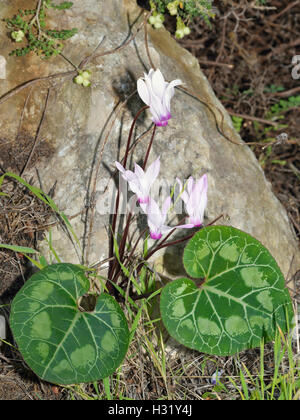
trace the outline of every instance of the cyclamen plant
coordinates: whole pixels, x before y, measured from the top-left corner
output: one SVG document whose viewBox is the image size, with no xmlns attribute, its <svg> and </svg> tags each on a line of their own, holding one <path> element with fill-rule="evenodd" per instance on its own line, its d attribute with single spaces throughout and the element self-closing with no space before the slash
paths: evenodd
<svg viewBox="0 0 300 420">
<path fill-rule="evenodd" d="M 90 281 L 85 274 L 91 268 L 65 263 L 48 265 L 41 259 L 41 270 L 32 276 L 17 294 L 12 303 L 10 323 L 16 341 L 25 361 L 35 373 L 45 380 L 53 383 L 66 384 L 97 381 L 110 375 L 122 364 L 132 338 L 125 315 L 116 299 L 125 295 L 122 286 L 130 291 L 129 302 L 148 299 L 161 292 L 160 301 L 161 318 L 170 335 L 189 348 L 215 355 L 231 355 L 248 348 L 259 346 L 262 341 L 271 341 L 278 329 L 285 334 L 293 325 L 293 312 L 291 300 L 282 274 L 275 260 L 262 244 L 248 234 L 230 226 L 214 225 L 215 221 L 204 225 L 204 214 L 207 203 L 208 179 L 206 174 L 197 180 L 190 176 L 185 185 L 177 178 L 181 199 L 184 203 L 189 223 L 172 226 L 167 225 L 168 213 L 172 207 L 173 197 L 167 196 L 161 209 L 153 197 L 152 188 L 159 175 L 162 156 L 158 158 L 147 167 L 148 159 L 157 128 L 164 130 L 171 118 L 170 105 L 174 92 L 174 87 L 180 84 L 179 79 L 167 84 L 159 70 L 152 70 L 138 81 L 138 91 L 141 98 L 147 105 L 140 110 L 132 122 L 123 159 L 115 164 L 120 174 L 136 197 L 142 210 L 147 217 L 148 226 L 134 243 L 128 243 L 129 232 L 134 217 L 129 211 L 121 238 L 117 238 L 116 232 L 120 194 L 118 189 L 111 227 L 108 276 L 105 291 L 99 295 L 92 294 Z M 143 294 L 139 279 L 142 269 L 147 270 L 147 262 L 159 249 L 179 243 L 187 242 L 183 256 L 183 264 L 188 276 L 172 281 L 147 296 Z M 133 171 L 127 168 L 127 164 L 133 130 L 139 114 L 150 109 L 153 126 L 152 134 L 142 166 L 135 163 Z M 149 234 L 154 241 L 152 248 L 143 252 L 139 259 L 133 276 L 131 266 L 133 257 L 142 238 L 147 242 Z M 189 229 L 188 235 L 175 240 L 170 240 L 171 235 L 178 229 Z M 84 306 L 84 298 L 93 296 L 96 303 L 91 307 Z M 127 285 L 129 281 L 135 284 L 136 296 Z M 0 179 L 0 187 L 3 180 L 4 174 Z"/>
</svg>

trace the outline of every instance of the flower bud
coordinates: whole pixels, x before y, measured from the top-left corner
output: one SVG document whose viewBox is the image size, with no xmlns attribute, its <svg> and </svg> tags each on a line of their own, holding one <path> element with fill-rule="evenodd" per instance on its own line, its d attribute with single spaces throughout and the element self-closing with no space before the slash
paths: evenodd
<svg viewBox="0 0 300 420">
<path fill-rule="evenodd" d="M 87 87 L 91 85 L 90 81 L 91 73 L 89 70 L 85 70 L 83 71 L 79 71 L 79 74 L 74 78 L 74 82 L 77 84 L 82 85 L 85 87 Z"/>
<path fill-rule="evenodd" d="M 185 34 L 184 33 L 184 29 L 177 29 L 175 33 L 175 37 L 179 39 L 182 39 L 183 38 Z"/>
<path fill-rule="evenodd" d="M 191 32 L 190 28 L 186 26 L 183 30 L 184 34 L 185 35 L 189 35 Z"/>
<path fill-rule="evenodd" d="M 23 39 L 25 35 L 23 31 L 21 30 L 17 31 L 13 31 L 11 34 L 11 36 L 15 41 L 16 42 L 22 42 Z"/>
<path fill-rule="evenodd" d="M 170 15 L 177 15 L 178 11 L 177 13 L 177 8 L 179 4 L 179 2 L 177 1 L 176 1 L 169 3 L 167 6 L 167 7 L 169 11 Z"/>
<path fill-rule="evenodd" d="M 164 18 L 165 17 L 161 14 L 156 13 L 149 17 L 149 22 L 154 28 L 159 29 L 163 26 Z"/>
</svg>

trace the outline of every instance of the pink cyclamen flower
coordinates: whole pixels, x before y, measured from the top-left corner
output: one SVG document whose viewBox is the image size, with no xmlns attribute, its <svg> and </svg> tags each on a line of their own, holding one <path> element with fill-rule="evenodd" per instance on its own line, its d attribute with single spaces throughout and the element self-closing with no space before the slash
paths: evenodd
<svg viewBox="0 0 300 420">
<path fill-rule="evenodd" d="M 171 116 L 170 103 L 175 92 L 174 87 L 183 83 L 181 80 L 177 79 L 169 83 L 165 81 L 164 77 L 159 69 L 155 70 L 151 69 L 148 74 L 144 74 L 144 79 L 140 78 L 137 82 L 137 87 L 138 93 L 143 102 L 150 107 L 153 122 L 158 126 L 166 126 Z"/>
<path fill-rule="evenodd" d="M 196 183 L 192 177 L 189 178 L 187 182 L 187 191 L 182 191 L 183 189 L 181 181 L 178 178 L 176 179 L 179 185 L 182 192 L 180 197 L 184 200 L 186 210 L 189 216 L 189 222 L 193 227 L 197 227 L 202 226 L 204 217 L 204 213 L 207 203 L 207 191 L 208 185 L 207 180 L 207 176 L 205 173 Z"/>
<path fill-rule="evenodd" d="M 161 211 L 156 201 L 151 197 L 145 209 L 147 216 L 148 225 L 150 230 L 150 238 L 157 240 L 161 238 L 163 234 L 167 233 L 174 228 L 165 225 L 166 217 L 167 219 L 167 214 L 171 206 L 171 197 L 168 197 L 164 202 Z"/>
<path fill-rule="evenodd" d="M 135 163 L 135 168 L 134 172 L 125 169 L 119 162 L 115 162 L 116 167 L 122 174 L 123 179 L 127 181 L 132 192 L 136 193 L 140 204 L 147 204 L 150 199 L 150 190 L 151 186 L 154 182 L 159 174 L 160 166 L 160 157 L 158 157 L 148 168 L 145 172 L 139 165 Z"/>
</svg>

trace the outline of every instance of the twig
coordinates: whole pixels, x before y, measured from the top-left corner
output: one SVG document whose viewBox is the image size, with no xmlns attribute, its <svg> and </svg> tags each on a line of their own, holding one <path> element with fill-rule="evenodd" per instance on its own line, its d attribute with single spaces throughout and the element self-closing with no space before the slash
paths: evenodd
<svg viewBox="0 0 300 420">
<path fill-rule="evenodd" d="M 102 39 L 94 50 L 89 56 L 82 60 L 78 67 L 80 69 L 86 68 L 84 67 L 94 58 L 96 53 L 102 44 L 105 39 L 105 34 Z"/>
<path fill-rule="evenodd" d="M 215 61 L 217 63 L 218 63 L 222 56 L 225 44 L 226 34 L 227 17 L 225 17 L 224 20 L 222 30 L 222 39 L 221 44 L 218 55 Z M 209 73 L 208 79 L 211 80 L 212 75 L 214 70 L 212 68 Z"/>
<path fill-rule="evenodd" d="M 213 103 L 203 101 L 199 96 L 192 92 L 188 89 L 182 86 L 177 86 L 176 88 L 183 91 L 189 95 L 193 97 L 203 104 L 206 108 L 208 108 L 212 115 L 213 115 L 218 132 L 229 142 L 240 146 L 244 144 L 233 140 L 225 134 L 224 133 L 224 122 L 225 118 L 222 112 L 217 106 L 212 104 Z M 213 109 L 216 109 L 221 117 L 221 128 L 220 126 L 215 113 Z"/>
<path fill-rule="evenodd" d="M 288 4 L 288 6 L 286 7 L 277 14 L 270 17 L 270 19 L 273 23 L 276 20 L 282 15 L 295 6 L 299 4 L 300 4 L 300 1 L 298 0 L 297 0 L 292 3 Z"/>
<path fill-rule="evenodd" d="M 68 71 L 38 78 L 30 80 L 14 88 L 0 97 L 0 105 L 10 98 L 24 89 L 30 86 L 34 85 L 39 82 L 48 81 L 56 79 L 56 78 L 73 76 L 77 74 L 77 71 L 73 70 L 74 71 Z"/>
<path fill-rule="evenodd" d="M 78 71 L 78 67 L 67 57 L 61 52 L 60 51 L 59 56 L 69 63 L 69 64 L 77 70 L 75 71 Z"/>
<path fill-rule="evenodd" d="M 153 62 L 151 56 L 149 49 L 148 38 L 148 34 L 147 21 L 149 17 L 145 13 L 144 18 L 144 39 L 146 52 L 150 65 L 151 68 L 155 70 L 156 70 L 156 67 Z"/>
<path fill-rule="evenodd" d="M 46 101 L 45 99 L 45 104 L 42 116 L 38 127 L 37 132 L 35 137 L 33 146 L 26 162 L 23 168 L 20 173 L 20 176 L 24 175 L 23 174 L 26 170 L 31 160 L 38 143 L 40 131 L 43 124 L 46 113 L 48 106 L 49 99 L 50 93 L 50 87 L 47 92 Z"/>
<path fill-rule="evenodd" d="M 257 5 L 255 1 L 253 1 L 249 6 L 254 9 L 259 10 L 265 11 L 266 10 L 277 10 L 277 8 L 273 6 L 263 6 Z"/>
<path fill-rule="evenodd" d="M 300 226 L 295 220 L 291 213 L 292 212 L 289 212 L 289 216 L 295 228 L 298 232 L 299 234 L 300 232 Z"/>
<path fill-rule="evenodd" d="M 81 69 L 82 68 L 90 61 L 103 56 L 116 53 L 123 49 L 128 45 L 131 43 L 131 42 L 137 35 L 142 28 L 145 23 L 144 19 L 136 30 L 136 32 L 130 36 L 128 40 L 121 45 L 115 48 L 96 55 L 93 53 L 88 57 L 81 62 L 78 67 Z M 151 12 L 147 13 L 150 17 Z"/>
<path fill-rule="evenodd" d="M 275 145 L 282 144 L 298 144 L 298 142 L 294 140 L 287 140 L 283 142 L 275 139 L 274 141 L 266 142 L 268 143 L 260 142 L 252 142 L 246 143 L 250 146 L 261 146 L 263 150 L 264 149 L 269 146 L 272 145 L 277 146 Z"/>
<path fill-rule="evenodd" d="M 292 96 L 299 92 L 300 92 L 300 86 L 299 86 L 292 89 L 285 91 L 268 93 L 267 95 L 270 96 L 277 96 L 283 98 Z"/>
<path fill-rule="evenodd" d="M 200 64 L 213 66 L 226 67 L 230 69 L 233 69 L 235 65 L 221 62 L 213 61 L 198 59 L 198 61 Z"/>
<path fill-rule="evenodd" d="M 16 137 L 16 141 L 17 141 L 21 128 L 23 119 L 24 117 L 25 111 L 30 97 L 33 87 L 34 86 L 31 86 L 29 91 L 26 97 L 22 111 L 20 119 L 18 128 Z"/>
<path fill-rule="evenodd" d="M 275 122 L 267 120 L 257 117 L 255 117 L 243 114 L 239 114 L 234 112 L 230 110 L 227 110 L 230 115 L 233 116 L 245 119 L 247 120 L 260 122 L 260 123 L 277 127 L 278 124 Z"/>
<path fill-rule="evenodd" d="M 40 39 L 41 29 L 40 23 L 39 21 L 39 17 L 40 11 L 42 4 L 43 0 L 38 0 L 38 4 L 37 6 L 35 15 L 34 15 L 29 24 L 32 26 L 36 20 L 37 23 L 38 29 L 38 39 Z"/>
</svg>

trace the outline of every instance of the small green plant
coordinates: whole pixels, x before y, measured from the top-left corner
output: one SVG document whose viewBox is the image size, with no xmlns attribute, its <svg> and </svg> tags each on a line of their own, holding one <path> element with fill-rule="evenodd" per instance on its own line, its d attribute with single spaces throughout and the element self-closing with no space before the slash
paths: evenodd
<svg viewBox="0 0 300 420">
<path fill-rule="evenodd" d="M 235 129 L 238 133 L 241 131 L 244 120 L 242 117 L 234 116 L 231 117 L 233 125 Z"/>
<path fill-rule="evenodd" d="M 272 119 L 280 117 L 281 114 L 290 110 L 290 109 L 300 107 L 300 95 L 296 95 L 298 96 L 291 96 L 286 99 L 282 99 L 272 106 L 271 107 L 267 114 L 267 119 Z"/>
<path fill-rule="evenodd" d="M 211 26 L 210 19 L 215 17 L 214 13 L 212 11 L 212 6 L 210 1 L 206 0 L 188 0 L 184 1 L 176 0 L 151 0 L 149 1 L 152 12 L 152 15 L 149 19 L 149 23 L 153 25 L 157 29 L 161 27 L 164 21 L 164 17 L 166 13 L 170 14 L 172 16 L 176 16 L 177 25 L 175 34 L 176 38 L 180 39 L 190 34 L 190 30 L 189 25 L 195 17 L 201 16 L 209 26 Z"/>
<path fill-rule="evenodd" d="M 293 354 L 291 334 L 284 336 L 278 327 L 275 336 L 273 350 L 273 369 L 271 375 L 266 373 L 264 361 L 265 355 L 264 343 L 262 342 L 260 346 L 260 368 L 256 375 L 250 372 L 248 368 L 242 363 L 240 369 L 238 379 L 228 378 L 231 383 L 239 393 L 242 400 L 268 400 L 266 401 L 281 400 L 287 401 L 295 400 L 299 400 L 300 391 L 299 362 Z"/>
<path fill-rule="evenodd" d="M 77 33 L 77 28 L 57 30 L 53 29 L 48 29 L 46 23 L 46 13 L 47 9 L 65 10 L 70 8 L 74 4 L 71 2 L 63 2 L 57 5 L 51 2 L 51 0 L 40 0 L 37 5 L 36 9 L 19 10 L 17 14 L 11 18 L 4 18 L 8 28 L 12 32 L 10 33 L 12 41 L 19 43 L 26 41 L 26 45 L 20 48 L 14 49 L 9 55 L 24 56 L 32 51 L 43 58 L 49 58 L 58 54 L 60 54 L 63 48 L 63 41 L 68 39 Z"/>
</svg>

